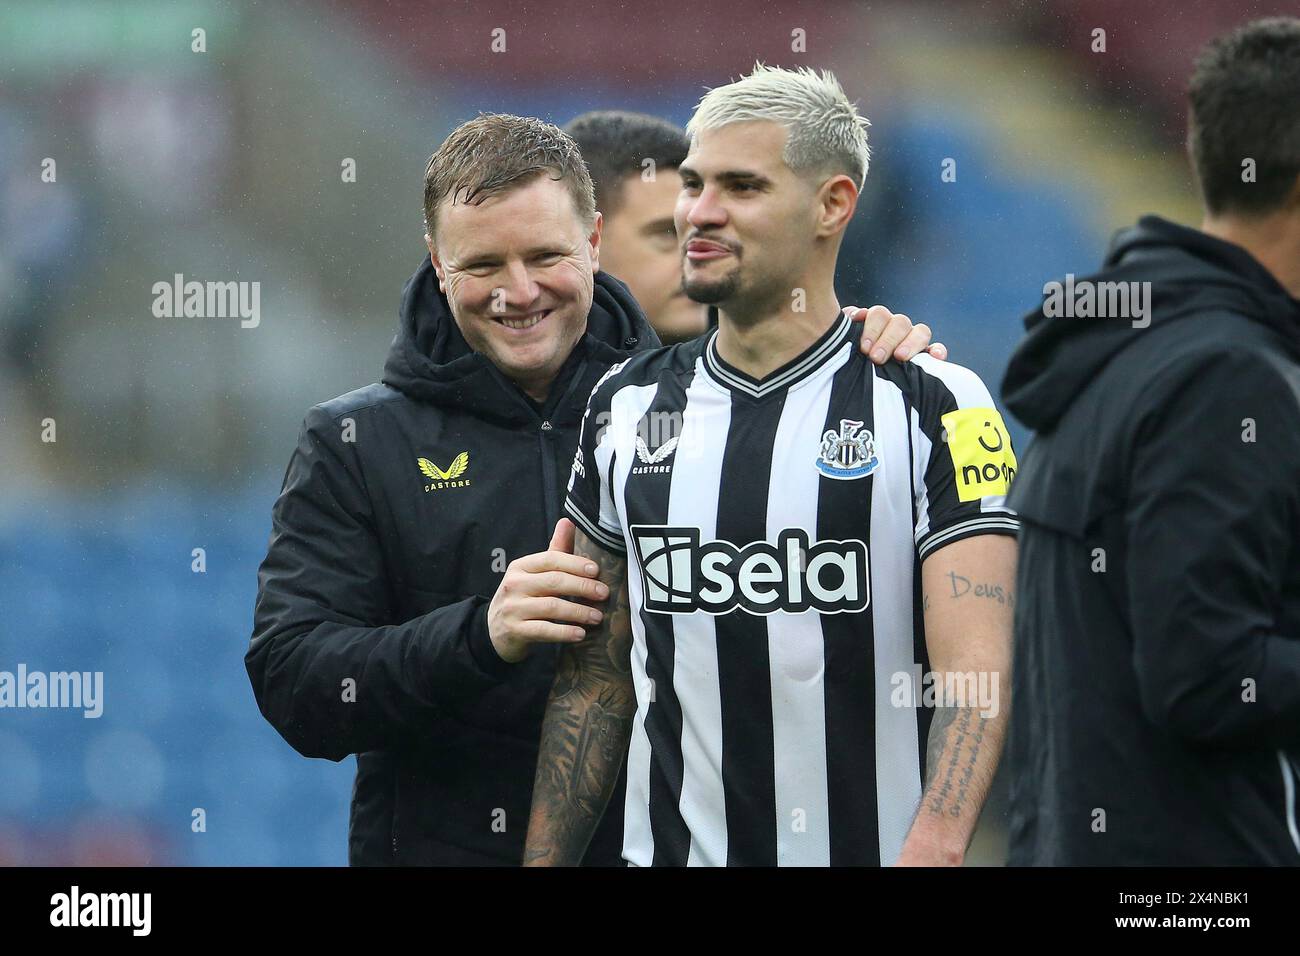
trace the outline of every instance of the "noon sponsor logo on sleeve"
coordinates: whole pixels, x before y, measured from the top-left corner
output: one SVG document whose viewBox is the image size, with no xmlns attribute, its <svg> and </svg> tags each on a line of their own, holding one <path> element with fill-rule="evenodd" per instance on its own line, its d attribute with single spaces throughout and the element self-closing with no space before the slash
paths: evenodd
<svg viewBox="0 0 1300 956">
<path fill-rule="evenodd" d="M 996 408 L 961 408 L 941 416 L 953 465 L 959 501 L 967 502 L 995 495 L 1006 495 L 1016 471 L 1017 461 L 1011 446 L 1008 431 Z"/>
</svg>

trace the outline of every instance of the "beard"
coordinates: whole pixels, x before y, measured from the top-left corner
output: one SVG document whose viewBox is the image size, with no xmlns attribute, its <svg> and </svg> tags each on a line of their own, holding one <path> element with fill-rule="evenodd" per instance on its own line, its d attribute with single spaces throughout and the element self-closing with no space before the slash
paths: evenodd
<svg viewBox="0 0 1300 956">
<path fill-rule="evenodd" d="M 740 287 L 739 266 L 726 275 L 716 279 L 690 278 L 683 277 L 682 289 L 690 299 L 698 303 L 709 305 L 717 305 L 734 297 Z"/>
</svg>

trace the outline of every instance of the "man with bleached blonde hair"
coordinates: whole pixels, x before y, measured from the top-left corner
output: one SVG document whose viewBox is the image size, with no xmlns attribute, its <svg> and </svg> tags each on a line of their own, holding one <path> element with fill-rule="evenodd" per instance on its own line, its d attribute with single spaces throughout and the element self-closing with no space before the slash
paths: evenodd
<svg viewBox="0 0 1300 956">
<path fill-rule="evenodd" d="M 632 865 L 949 865 L 961 863 L 998 761 L 1008 705 L 1000 692 L 1009 661 L 1016 522 L 1003 500 L 1016 466 L 1008 432 L 983 383 L 972 371 L 929 358 L 875 367 L 858 349 L 859 330 L 841 311 L 833 286 L 837 254 L 869 165 L 868 125 L 830 73 L 759 66 L 735 83 L 709 91 L 692 116 L 675 221 L 687 294 L 718 309 L 718 329 L 693 341 L 637 354 L 610 370 L 590 395 L 564 510 L 577 526 L 575 553 L 594 561 L 613 596 L 610 610 L 581 643 L 563 646 L 545 718 L 524 859 L 531 865 L 571 864 L 580 859 L 627 755 L 623 857 Z M 641 424 L 667 420 L 679 427 L 648 442 Z"/>
</svg>

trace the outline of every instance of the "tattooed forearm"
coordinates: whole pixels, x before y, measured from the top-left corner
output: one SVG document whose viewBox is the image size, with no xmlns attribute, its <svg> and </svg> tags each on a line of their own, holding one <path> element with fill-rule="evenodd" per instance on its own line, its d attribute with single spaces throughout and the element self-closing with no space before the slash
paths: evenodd
<svg viewBox="0 0 1300 956">
<path fill-rule="evenodd" d="M 545 712 L 525 853 L 525 865 L 578 865 L 613 791 L 627 747 L 636 705 L 631 676 L 631 618 L 625 559 L 596 546 L 580 530 L 576 536 L 575 553 L 592 559 L 600 567 L 599 578 L 610 587 L 612 596 L 601 624 L 592 629 L 581 643 L 561 646 L 556 677 Z"/>
<path fill-rule="evenodd" d="M 981 717 L 977 707 L 943 707 L 936 709 L 929 733 L 927 751 L 927 769 L 923 805 L 929 814 L 959 817 L 972 809 L 977 815 L 993 772 L 983 767 L 981 758 L 986 756 L 986 738 L 994 719 Z"/>
<path fill-rule="evenodd" d="M 922 562 L 921 598 L 928 662 L 924 703 L 931 716 L 925 754 L 925 770 L 917 813 L 898 860 L 904 865 L 961 865 L 998 765 L 1011 705 L 1009 696 L 1016 554 L 1014 538 L 982 534 L 953 542 L 932 553 Z"/>
</svg>

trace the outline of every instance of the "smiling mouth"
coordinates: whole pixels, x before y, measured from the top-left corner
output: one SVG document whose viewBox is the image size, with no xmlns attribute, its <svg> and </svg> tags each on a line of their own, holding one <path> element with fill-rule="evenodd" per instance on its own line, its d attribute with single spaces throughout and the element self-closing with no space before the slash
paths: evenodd
<svg viewBox="0 0 1300 956">
<path fill-rule="evenodd" d="M 552 310 L 540 310 L 522 317 L 497 317 L 495 320 L 507 328 L 518 331 L 526 330 L 535 326 L 550 314 Z"/>
</svg>

